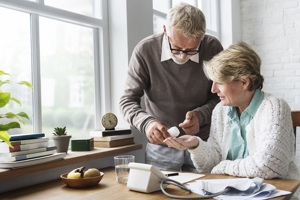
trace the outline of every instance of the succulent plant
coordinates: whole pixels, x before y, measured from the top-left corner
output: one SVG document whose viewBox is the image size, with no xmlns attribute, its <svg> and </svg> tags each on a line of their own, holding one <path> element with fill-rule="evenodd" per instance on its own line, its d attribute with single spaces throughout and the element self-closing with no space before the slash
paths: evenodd
<svg viewBox="0 0 300 200">
<path fill-rule="evenodd" d="M 66 126 L 62 127 L 55 127 L 54 130 L 53 134 L 56 136 L 62 136 L 67 135 Z"/>
</svg>

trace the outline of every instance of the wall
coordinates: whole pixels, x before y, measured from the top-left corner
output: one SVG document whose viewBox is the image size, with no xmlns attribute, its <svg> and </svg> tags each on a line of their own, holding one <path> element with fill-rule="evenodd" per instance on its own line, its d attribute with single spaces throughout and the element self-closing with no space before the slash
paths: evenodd
<svg viewBox="0 0 300 200">
<path fill-rule="evenodd" d="M 300 0 L 241 0 L 241 7 L 242 39 L 254 47 L 261 57 L 262 61 L 262 73 L 265 77 L 264 90 L 284 99 L 288 102 L 292 110 L 300 110 L 300 27 Z M 296 141 L 296 154 L 298 166 L 300 166 L 300 139 L 298 134 Z M 300 133 L 300 129 L 298 128 L 298 133 Z"/>
<path fill-rule="evenodd" d="M 300 109 L 300 27 L 300 0 L 241 0 L 242 34 L 242 39 L 252 45 L 258 52 L 262 59 L 262 73 L 265 78 L 264 90 L 272 93 L 279 97 L 281 97 L 287 101 L 292 109 Z"/>
<path fill-rule="evenodd" d="M 138 42 L 147 36 L 153 34 L 153 16 L 152 1 L 146 0 L 129 0 L 125 1 L 115 0 L 109 0 L 109 20 L 110 50 L 111 94 L 111 99 L 112 111 L 118 116 L 118 123 L 117 128 L 127 128 L 129 127 L 128 123 L 124 120 L 119 110 L 119 101 L 122 94 L 127 72 L 129 61 L 134 48 Z M 143 151 L 137 156 L 139 160 L 144 161 L 144 152 L 146 144 L 146 137 L 135 129 L 132 129 L 135 137 L 135 143 L 143 144 Z"/>
</svg>

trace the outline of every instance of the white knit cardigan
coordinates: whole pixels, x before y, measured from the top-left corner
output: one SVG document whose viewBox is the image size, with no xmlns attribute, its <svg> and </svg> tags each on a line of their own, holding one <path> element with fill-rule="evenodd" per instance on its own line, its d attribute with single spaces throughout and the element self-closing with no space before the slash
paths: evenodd
<svg viewBox="0 0 300 200">
<path fill-rule="evenodd" d="M 295 139 L 292 126 L 291 113 L 289 106 L 285 101 L 265 93 L 264 98 L 254 117 L 246 128 L 246 136 L 249 152 L 249 156 L 243 159 L 230 160 L 226 160 L 229 147 L 230 122 L 227 113 L 229 107 L 218 104 L 213 111 L 210 136 L 207 142 L 202 141 L 199 137 L 199 146 L 193 150 L 189 150 L 191 157 L 196 168 L 200 172 L 209 172 L 215 174 L 225 174 L 242 177 L 259 177 L 267 179 L 278 178 L 299 178 L 299 173 L 294 162 L 295 158 Z"/>
</svg>

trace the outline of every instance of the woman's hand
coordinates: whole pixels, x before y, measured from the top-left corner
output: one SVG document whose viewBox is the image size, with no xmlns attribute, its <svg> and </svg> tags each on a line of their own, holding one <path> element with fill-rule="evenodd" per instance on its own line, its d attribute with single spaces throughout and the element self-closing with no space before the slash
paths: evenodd
<svg viewBox="0 0 300 200">
<path fill-rule="evenodd" d="M 178 138 L 169 137 L 164 140 L 163 142 L 165 143 L 170 147 L 180 150 L 194 149 L 194 148 L 198 147 L 199 143 L 199 141 L 197 137 L 195 136 L 188 135 L 184 135 Z"/>
</svg>

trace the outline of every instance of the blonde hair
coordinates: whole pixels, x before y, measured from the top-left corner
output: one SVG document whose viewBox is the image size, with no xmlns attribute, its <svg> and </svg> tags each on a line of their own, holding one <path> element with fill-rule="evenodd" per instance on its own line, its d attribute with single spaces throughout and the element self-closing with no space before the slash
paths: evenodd
<svg viewBox="0 0 300 200">
<path fill-rule="evenodd" d="M 257 53 L 247 44 L 244 42 L 240 42 L 240 43 L 232 45 L 227 49 L 221 52 L 215 56 L 209 61 L 204 63 L 204 70 L 208 78 L 216 82 L 223 83 L 234 81 L 242 80 L 248 78 L 249 78 L 250 82 L 248 89 L 250 91 L 257 89 L 262 89 L 263 85 L 264 78 L 260 73 L 261 60 Z"/>
<path fill-rule="evenodd" d="M 205 17 L 202 11 L 196 7 L 186 3 L 180 3 L 170 10 L 170 11 L 167 15 L 167 31 L 170 32 L 171 28 L 176 28 L 177 32 L 178 31 L 184 36 L 188 38 L 198 38 L 199 36 L 204 37 L 206 30 L 206 22 Z"/>
</svg>

